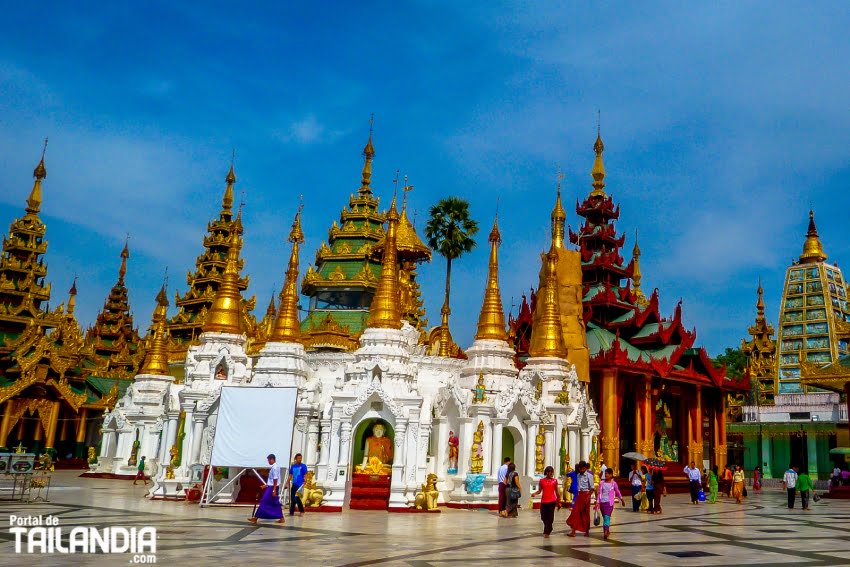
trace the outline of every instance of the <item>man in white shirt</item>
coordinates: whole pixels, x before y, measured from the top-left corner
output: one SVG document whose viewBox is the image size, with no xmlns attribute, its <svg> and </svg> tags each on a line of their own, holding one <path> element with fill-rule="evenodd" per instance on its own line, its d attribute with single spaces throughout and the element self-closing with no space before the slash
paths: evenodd
<svg viewBox="0 0 850 567">
<path fill-rule="evenodd" d="M 791 466 L 785 473 L 783 477 L 783 484 L 786 489 L 788 498 L 788 508 L 793 510 L 796 497 L 796 487 L 798 476 L 798 470 L 796 466 Z"/>
<path fill-rule="evenodd" d="M 249 521 L 256 524 L 258 519 L 276 519 L 278 523 L 285 523 L 282 507 L 279 496 L 279 486 L 281 482 L 281 478 L 280 465 L 276 463 L 276 458 L 274 454 L 270 454 L 267 458 L 269 466 L 269 471 L 266 482 L 262 487 L 262 495 L 260 498 L 256 509 Z"/>
<path fill-rule="evenodd" d="M 629 474 L 629 479 L 631 491 L 632 499 L 633 512 L 639 512 L 640 501 L 633 497 L 641 492 L 643 482 L 643 478 L 640 472 L 637 468 L 637 463 L 631 463 L 631 470 Z"/>
<path fill-rule="evenodd" d="M 691 460 L 689 466 L 685 467 L 683 472 L 688 476 L 690 495 L 692 504 L 698 504 L 699 500 L 699 492 L 701 485 L 701 471 L 695 466 L 695 462 Z"/>
<path fill-rule="evenodd" d="M 605 464 L 603 459 L 600 459 L 600 478 L 604 478 L 605 472 L 608 468 Z"/>
<path fill-rule="evenodd" d="M 510 457 L 505 457 L 503 465 L 499 467 L 497 475 L 498 480 L 499 508 L 499 515 L 503 517 L 507 517 L 506 506 L 506 486 L 505 482 L 508 471 L 508 466 L 511 461 Z"/>
</svg>

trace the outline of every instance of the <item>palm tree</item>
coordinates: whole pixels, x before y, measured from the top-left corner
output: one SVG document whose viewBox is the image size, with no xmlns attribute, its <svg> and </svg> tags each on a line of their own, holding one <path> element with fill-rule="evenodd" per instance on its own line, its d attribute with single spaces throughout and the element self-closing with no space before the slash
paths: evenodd
<svg viewBox="0 0 850 567">
<path fill-rule="evenodd" d="M 429 246 L 446 259 L 447 264 L 446 273 L 446 282 L 444 303 L 441 311 L 442 317 L 439 356 L 448 356 L 448 325 L 451 269 L 453 261 L 474 248 L 476 243 L 473 237 L 478 231 L 478 223 L 470 218 L 468 201 L 455 197 L 449 197 L 441 200 L 430 209 L 429 213 L 430 217 L 425 228 L 425 233 Z"/>
</svg>

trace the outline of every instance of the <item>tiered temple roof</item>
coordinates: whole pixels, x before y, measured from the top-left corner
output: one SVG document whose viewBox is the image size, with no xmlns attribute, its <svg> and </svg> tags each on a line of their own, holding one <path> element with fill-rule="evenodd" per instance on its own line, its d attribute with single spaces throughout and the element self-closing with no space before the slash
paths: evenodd
<svg viewBox="0 0 850 567">
<path fill-rule="evenodd" d="M 129 253 L 128 245 L 126 242 L 121 255 L 121 263 L 118 274 L 118 280 L 111 289 L 102 310 L 98 315 L 95 324 L 86 331 L 86 342 L 92 346 L 95 355 L 90 361 L 99 376 L 109 377 L 132 378 L 136 374 L 144 356 L 144 349 L 137 330 L 133 325 L 133 317 L 130 310 L 128 291 L 125 285 L 125 278 Z"/>
<path fill-rule="evenodd" d="M 765 307 L 761 282 L 760 281 L 757 292 L 758 297 L 756 306 L 757 312 L 754 324 L 747 329 L 751 340 L 742 340 L 741 350 L 747 357 L 747 365 L 746 370 L 753 384 L 757 379 L 759 386 L 759 403 L 773 403 L 776 385 L 776 342 L 774 338 L 774 327 L 767 322 L 765 315 Z"/>
<path fill-rule="evenodd" d="M 182 362 L 189 346 L 197 341 L 201 333 L 205 319 L 222 281 L 231 242 L 231 233 L 235 231 L 241 237 L 243 229 L 240 217 L 233 214 L 234 190 L 236 178 L 232 163 L 226 178 L 226 186 L 219 218 L 208 223 L 207 234 L 203 239 L 204 251 L 196 260 L 196 269 L 194 273 L 188 271 L 186 280 L 189 288 L 183 295 L 176 294 L 175 301 L 178 311 L 168 322 L 168 329 L 171 339 L 169 347 L 169 361 L 174 362 Z M 251 314 L 256 302 L 253 297 L 249 300 L 244 300 L 242 306 L 242 318 L 243 330 L 252 338 L 255 332 L 256 321 Z M 249 284 L 249 277 L 239 278 L 238 285 L 240 292 L 246 290 Z M 245 262 L 240 260 L 237 268 L 240 272 Z"/>
<path fill-rule="evenodd" d="M 46 227 L 39 217 L 39 213 L 42 201 L 42 182 L 47 175 L 43 154 L 33 173 L 35 180 L 28 198 L 24 216 L 11 223 L 8 238 L 4 237 L 0 259 L 0 353 L 9 352 L 3 340 L 16 338 L 31 324 L 32 320 L 45 314 L 45 304 L 50 300 L 51 286 L 46 282 L 47 268 L 43 258 L 49 244 L 45 238 Z"/>
<path fill-rule="evenodd" d="M 303 344 L 309 349 L 353 350 L 359 346 L 357 339 L 365 327 L 373 297 L 377 290 L 380 277 L 387 215 L 379 210 L 380 199 L 374 196 L 371 186 L 372 164 L 375 154 L 371 130 L 363 152 L 364 162 L 361 178 L 361 185 L 356 194 L 350 196 L 348 206 L 342 209 L 338 223 L 334 221 L 329 231 L 327 242 L 322 242 L 315 255 L 315 266 L 309 267 L 302 281 L 301 293 L 310 297 L 309 313 L 301 322 Z M 408 217 L 405 198 L 397 228 L 398 267 L 402 317 L 422 331 L 427 324 L 416 272 L 416 263 L 430 259 L 431 251 L 421 241 Z M 405 193 L 413 187 L 404 185 Z"/>
</svg>

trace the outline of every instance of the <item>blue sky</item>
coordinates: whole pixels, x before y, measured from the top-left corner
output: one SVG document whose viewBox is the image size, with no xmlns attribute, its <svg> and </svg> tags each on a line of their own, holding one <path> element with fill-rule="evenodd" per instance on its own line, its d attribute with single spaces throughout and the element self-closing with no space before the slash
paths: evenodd
<svg viewBox="0 0 850 567">
<path fill-rule="evenodd" d="M 289 246 L 284 241 L 301 193 L 304 197 L 305 268 L 350 194 L 357 189 L 370 113 L 375 113 L 374 189 L 388 202 L 396 168 L 411 178 L 410 205 L 422 222 L 429 206 L 447 194 L 466 197 L 482 227 L 478 249 L 454 265 L 453 334 L 464 347 L 472 341 L 486 273 L 486 235 L 500 198 L 502 285 L 506 309 L 537 279 L 538 253 L 547 245 L 557 166 L 565 171 L 564 194 L 569 204 L 588 193 L 597 110 L 601 108 L 608 190 L 622 206 L 619 229 L 626 232 L 628 252 L 639 229 L 645 290 L 658 287 L 667 314 L 682 297 L 686 322 L 713 354 L 740 341 L 754 316 L 755 288 L 762 277 L 771 321 L 776 322 L 784 268 L 801 251 L 810 204 L 831 261 L 850 262 L 847 213 L 850 202 L 850 44 L 846 40 L 850 10 L 844 3 L 784 3 L 770 10 L 755 2 L 717 3 L 694 8 L 683 4 L 543 3 L 327 3 L 320 8 L 254 3 L 150 3 L 144 9 L 111 3 L 81 8 L 64 3 L 6 6 L 0 50 L 0 225 L 20 216 L 45 135 L 50 137 L 43 209 L 50 243 L 47 259 L 56 305 L 78 274 L 78 314 L 83 325 L 92 322 L 116 276 L 124 233 L 132 235 L 128 280 L 136 320 L 146 329 L 163 271 L 168 267 L 172 289 L 186 290 L 184 275 L 193 266 L 208 220 L 218 212 L 232 147 L 236 149 L 238 188 L 245 191 L 245 258 L 260 313 L 282 281 Z M 438 321 L 445 265 L 438 259 L 420 270 L 429 316 Z M 569 223 L 579 222 L 568 204 Z"/>
</svg>

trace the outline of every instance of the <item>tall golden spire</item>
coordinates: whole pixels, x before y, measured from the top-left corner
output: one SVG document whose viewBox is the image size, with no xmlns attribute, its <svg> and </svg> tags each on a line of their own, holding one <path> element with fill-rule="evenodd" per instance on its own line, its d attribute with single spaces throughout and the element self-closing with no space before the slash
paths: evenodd
<svg viewBox="0 0 850 567">
<path fill-rule="evenodd" d="M 297 286 L 299 259 L 299 245 L 304 242 L 304 237 L 300 222 L 301 208 L 300 206 L 294 219 L 288 240 L 292 243 L 292 248 L 289 262 L 285 277 L 285 282 L 280 293 L 280 303 L 277 316 L 269 342 L 288 343 L 300 342 L 301 338 Z"/>
<path fill-rule="evenodd" d="M 529 350 L 529 357 L 546 357 L 567 358 L 567 350 L 564 343 L 558 297 L 557 268 L 558 256 L 557 251 L 553 246 L 548 253 L 543 256 L 544 261 L 543 265 L 542 284 L 538 290 L 537 301 L 533 317 L 532 332 Z"/>
<path fill-rule="evenodd" d="M 801 263 L 815 263 L 825 261 L 827 258 L 820 240 L 815 223 L 813 210 L 809 210 L 809 222 L 806 240 L 804 244 L 803 251 L 799 259 Z"/>
<path fill-rule="evenodd" d="M 118 285 L 124 285 L 127 266 L 127 260 L 129 256 L 129 251 L 128 247 L 129 235 L 125 241 L 125 245 L 120 255 L 122 261 L 119 270 L 119 274 Z"/>
<path fill-rule="evenodd" d="M 756 323 L 761 322 L 765 320 L 765 305 L 764 301 L 763 296 L 764 291 L 761 282 L 761 278 L 759 278 L 759 283 L 757 291 L 758 296 L 757 303 L 757 312 Z"/>
<path fill-rule="evenodd" d="M 235 153 L 234 151 L 232 158 L 230 168 L 225 179 L 226 183 L 226 187 L 222 202 L 222 206 L 221 217 L 228 221 L 232 216 L 232 208 L 234 200 L 234 187 L 236 180 L 234 168 Z"/>
<path fill-rule="evenodd" d="M 364 162 L 362 173 L 361 187 L 358 192 L 362 196 L 372 195 L 370 184 L 372 172 L 372 161 L 375 153 L 372 141 L 373 124 L 374 120 L 374 114 L 370 118 L 370 127 L 368 140 L 366 145 L 363 150 Z"/>
<path fill-rule="evenodd" d="M 27 201 L 26 213 L 33 215 L 39 213 L 42 200 L 42 195 L 41 182 L 47 175 L 47 173 L 44 161 L 48 139 L 45 137 L 41 159 L 34 170 L 33 175 L 35 179 L 33 187 Z"/>
<path fill-rule="evenodd" d="M 552 246 L 559 248 L 564 248 L 564 244 L 566 213 L 561 200 L 561 182 L 565 177 L 558 167 L 557 180 L 557 195 L 556 202 L 551 214 L 551 230 Z"/>
<path fill-rule="evenodd" d="M 166 328 L 168 301 L 166 291 L 166 284 L 164 283 L 156 297 L 156 305 L 152 317 L 152 323 L 147 343 L 147 350 L 143 364 L 139 372 L 140 374 L 163 375 L 168 375 L 169 371 L 167 352 L 167 332 Z"/>
<path fill-rule="evenodd" d="M 76 284 L 76 276 L 75 276 L 71 287 L 69 290 L 68 306 L 66 311 L 67 315 L 73 315 L 75 308 L 77 291 Z"/>
<path fill-rule="evenodd" d="M 633 286 L 633 290 L 636 296 L 636 303 L 642 307 L 646 306 L 648 303 L 645 295 L 641 288 L 642 273 L 640 267 L 640 261 L 641 251 L 638 242 L 638 234 L 636 229 L 635 238 L 635 242 L 632 253 L 633 255 L 633 273 L 632 278 Z"/>
<path fill-rule="evenodd" d="M 496 217 L 488 239 L 491 245 L 488 269 L 488 278 L 484 294 L 484 298 L 479 318 L 477 332 L 474 339 L 488 339 L 506 341 L 507 337 L 504 313 L 499 285 L 498 264 L 498 248 L 501 242 L 501 238 Z"/>
<path fill-rule="evenodd" d="M 202 328 L 203 332 L 214 332 L 236 334 L 242 334 L 241 315 L 241 303 L 242 299 L 239 289 L 239 278 L 238 269 L 241 241 L 238 235 L 238 226 L 232 226 L 230 237 L 230 245 L 227 256 L 226 265 L 222 279 L 212 304 L 208 312 Z"/>
<path fill-rule="evenodd" d="M 593 147 L 594 151 L 596 155 L 591 174 L 593 181 L 592 185 L 594 189 L 590 193 L 590 197 L 606 197 L 604 189 L 605 185 L 604 180 L 606 174 L 605 171 L 602 155 L 604 151 L 604 144 L 601 138 L 601 130 L 598 126 L 598 135 Z"/>
<path fill-rule="evenodd" d="M 367 327 L 401 329 L 401 314 L 398 281 L 398 269 L 396 239 L 396 235 L 399 219 L 399 215 L 396 208 L 396 199 L 394 195 L 388 215 L 388 224 L 383 251 L 382 266 L 381 273 L 376 292 L 371 303 Z"/>
</svg>

